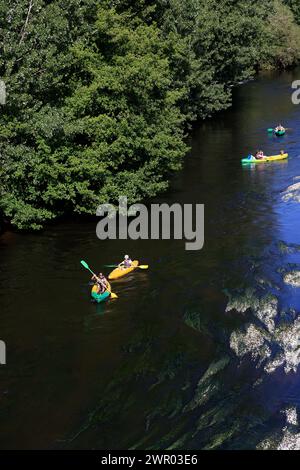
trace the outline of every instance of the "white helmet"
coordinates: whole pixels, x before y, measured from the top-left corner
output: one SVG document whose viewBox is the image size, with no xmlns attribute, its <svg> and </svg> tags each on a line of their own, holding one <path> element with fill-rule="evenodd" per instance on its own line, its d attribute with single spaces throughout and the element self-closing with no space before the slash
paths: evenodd
<svg viewBox="0 0 300 470">
<path fill-rule="evenodd" d="M 124 259 L 128 260 L 129 259 L 129 255 L 125 255 Z"/>
</svg>

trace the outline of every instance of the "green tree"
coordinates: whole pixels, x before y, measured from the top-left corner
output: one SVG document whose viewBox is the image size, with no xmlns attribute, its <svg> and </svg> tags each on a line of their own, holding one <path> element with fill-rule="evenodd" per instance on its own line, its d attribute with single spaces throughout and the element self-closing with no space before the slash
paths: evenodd
<svg viewBox="0 0 300 470">
<path fill-rule="evenodd" d="M 298 24 L 300 24 L 300 4 L 298 0 L 285 0 L 284 3 L 290 8 L 294 15 L 295 19 Z"/>
<path fill-rule="evenodd" d="M 166 53 L 166 46 L 154 25 L 132 24 L 128 14 L 117 14 L 114 9 L 99 8 L 97 21 L 88 22 L 89 1 L 81 13 L 84 17 L 75 19 L 72 14 L 62 8 L 64 2 L 54 2 L 47 6 L 42 0 L 30 14 L 35 15 L 23 39 L 17 26 L 12 29 L 16 51 L 19 47 L 27 49 L 16 56 L 9 42 L 3 74 L 8 85 L 8 104 L 1 118 L 1 208 L 17 227 L 38 229 L 46 221 L 68 212 L 94 214 L 99 202 L 115 201 L 122 194 L 126 194 L 131 203 L 153 195 L 167 187 L 168 174 L 179 168 L 187 147 L 183 141 L 184 117 L 176 104 L 180 97 L 180 91 L 170 88 L 173 78 Z M 78 26 L 84 24 L 79 35 Z M 46 32 L 44 25 L 47 17 Z M 11 34 L 11 27 L 6 38 Z"/>
<path fill-rule="evenodd" d="M 300 27 L 295 21 L 295 16 L 288 6 L 282 4 L 281 0 L 274 0 L 273 8 L 269 15 L 267 31 L 269 38 L 270 36 L 268 53 L 264 62 L 274 68 L 287 68 L 298 63 L 300 59 Z M 298 19 L 300 20 L 300 15 Z"/>
</svg>

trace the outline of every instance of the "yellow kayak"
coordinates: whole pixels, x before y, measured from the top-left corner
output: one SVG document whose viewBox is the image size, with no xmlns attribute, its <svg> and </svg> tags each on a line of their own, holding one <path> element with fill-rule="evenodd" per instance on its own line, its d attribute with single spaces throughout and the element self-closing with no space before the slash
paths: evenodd
<svg viewBox="0 0 300 470">
<path fill-rule="evenodd" d="M 108 279 L 110 280 L 114 280 L 122 277 L 128 274 L 134 270 L 139 264 L 139 261 L 136 260 L 132 262 L 132 266 L 129 268 L 119 268 L 119 267 L 115 269 L 109 274 Z"/>
<path fill-rule="evenodd" d="M 289 155 L 287 154 L 289 153 L 284 153 L 286 154 L 282 154 L 273 156 L 267 156 L 262 159 L 248 158 L 244 158 L 242 161 L 243 164 L 256 164 L 269 162 L 273 161 L 277 161 L 287 159 Z"/>
</svg>

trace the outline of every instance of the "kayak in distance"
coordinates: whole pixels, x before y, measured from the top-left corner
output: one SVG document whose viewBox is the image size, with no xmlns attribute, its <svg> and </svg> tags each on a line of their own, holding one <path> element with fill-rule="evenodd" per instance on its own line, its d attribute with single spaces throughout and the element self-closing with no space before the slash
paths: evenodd
<svg viewBox="0 0 300 470">
<path fill-rule="evenodd" d="M 254 155 L 249 155 L 248 157 L 241 160 L 242 164 L 258 164 L 270 162 L 275 161 L 284 160 L 288 158 L 289 154 L 287 153 L 281 153 L 281 154 L 273 156 L 266 156 L 262 158 L 258 159 L 253 156 Z"/>
<path fill-rule="evenodd" d="M 100 294 L 98 292 L 98 287 L 100 287 L 96 284 L 92 287 L 91 294 L 92 299 L 96 302 L 99 303 L 108 300 L 111 294 L 111 287 L 109 283 L 108 284 L 108 290 Z"/>
<path fill-rule="evenodd" d="M 120 278 L 128 274 L 136 269 L 139 265 L 139 261 L 135 260 L 136 261 L 133 261 L 131 266 L 127 268 L 119 267 L 118 267 L 111 272 L 108 277 L 109 280 L 115 280 Z"/>
<path fill-rule="evenodd" d="M 276 129 L 270 128 L 268 130 L 269 133 L 274 133 L 276 136 L 281 137 L 279 136 L 284 136 L 286 132 L 286 128 L 284 128 L 281 124 L 279 125 L 275 128 Z"/>
</svg>

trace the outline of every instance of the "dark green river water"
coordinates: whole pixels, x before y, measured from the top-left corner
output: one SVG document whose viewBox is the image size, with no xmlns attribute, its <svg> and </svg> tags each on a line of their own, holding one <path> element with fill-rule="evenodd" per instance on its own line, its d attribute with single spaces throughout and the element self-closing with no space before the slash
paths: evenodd
<svg viewBox="0 0 300 470">
<path fill-rule="evenodd" d="M 96 223 L 59 223 L 40 234 L 19 234 L 7 232 L 0 239 L 0 337 L 7 345 L 7 365 L 0 367 L 0 449 L 53 449 L 211 449 L 300 448 L 300 430 L 298 424 L 300 405 L 300 108 L 291 103 L 291 82 L 300 78 L 300 70 L 291 73 L 263 76 L 235 90 L 233 108 L 195 127 L 191 140 L 192 149 L 184 169 L 175 179 L 172 190 L 158 201 L 205 204 L 205 247 L 199 252 L 185 251 L 182 241 L 99 241 L 95 233 Z M 96 271 L 121 259 L 125 252 L 151 266 L 148 272 L 139 271 L 112 285 L 120 299 L 95 306 L 89 298 L 89 275 L 79 266 L 80 259 L 86 259 Z M 289 150 L 289 161 L 242 168 L 240 159 L 259 147 L 267 154 L 277 154 L 283 148 Z M 267 135 L 266 130 L 280 121 L 290 129 L 282 139 Z"/>
</svg>

